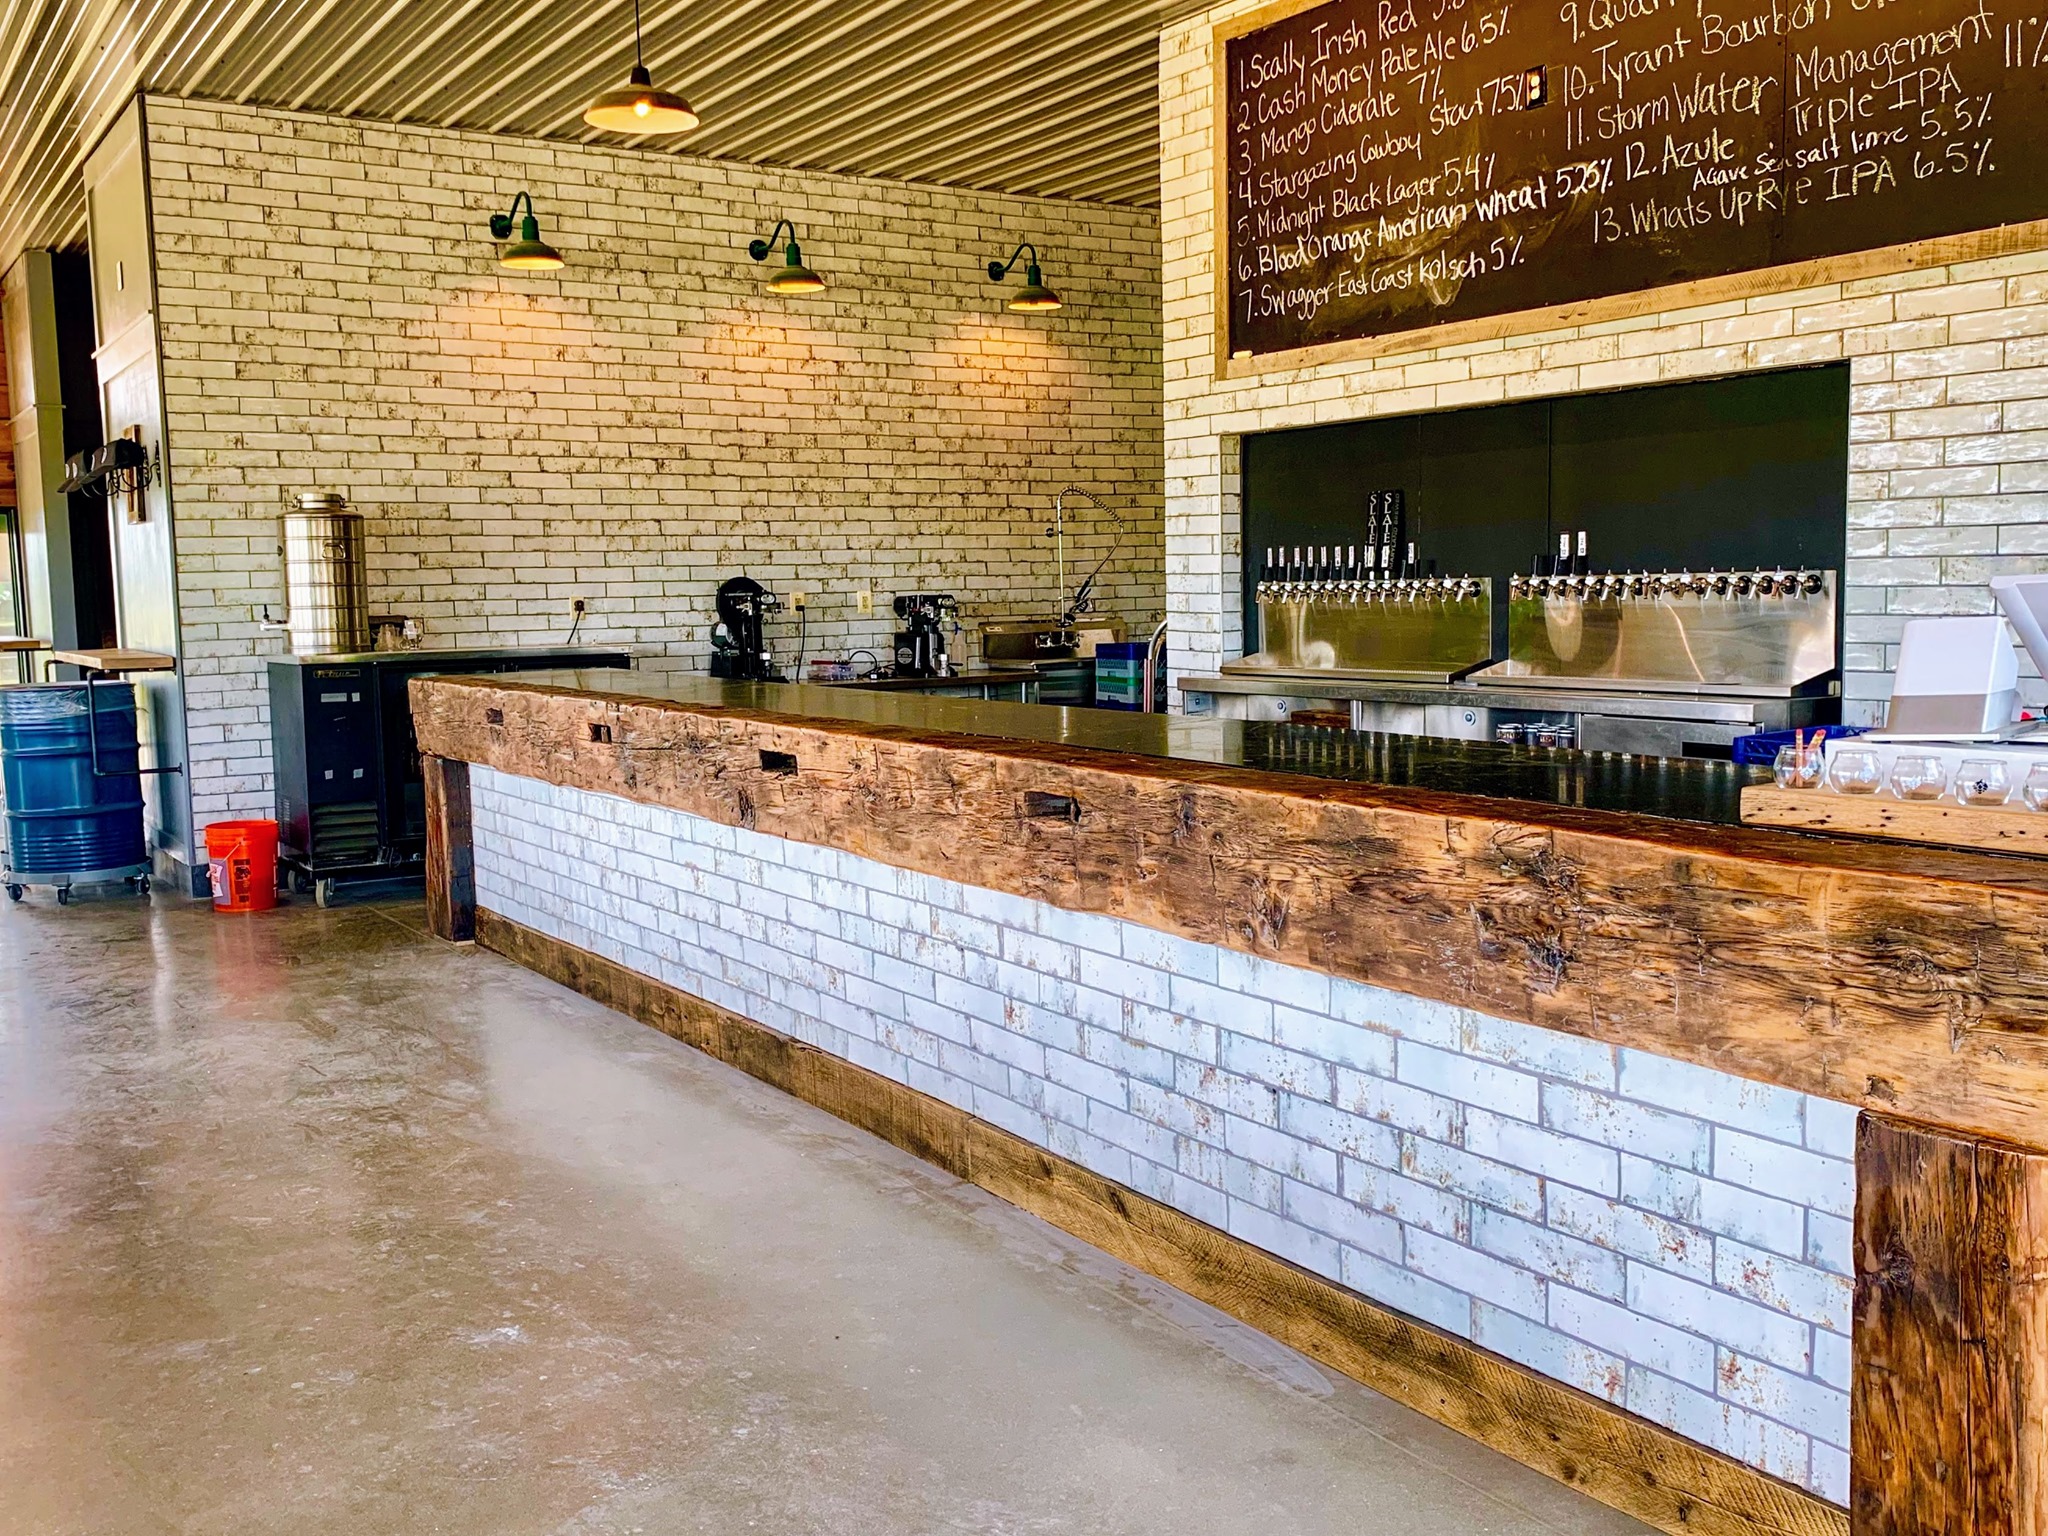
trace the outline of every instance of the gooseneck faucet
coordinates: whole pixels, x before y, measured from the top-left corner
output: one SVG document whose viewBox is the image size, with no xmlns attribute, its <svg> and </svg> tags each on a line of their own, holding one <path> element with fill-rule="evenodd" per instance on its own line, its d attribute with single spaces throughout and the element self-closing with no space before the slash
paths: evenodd
<svg viewBox="0 0 2048 1536">
<path fill-rule="evenodd" d="M 1116 511 L 1100 498 L 1085 489 L 1069 486 L 1058 493 L 1055 500 L 1055 525 L 1046 531 L 1056 542 L 1057 578 L 1058 590 L 1064 601 L 1067 589 L 1064 543 L 1064 501 L 1070 497 L 1085 499 L 1110 517 L 1117 527 L 1117 537 L 1110 550 L 1075 592 L 1060 617 L 1062 625 L 1071 626 L 1080 615 L 1088 610 L 1096 583 L 1103 571 L 1121 550 L 1129 531 L 1128 526 Z"/>
</svg>

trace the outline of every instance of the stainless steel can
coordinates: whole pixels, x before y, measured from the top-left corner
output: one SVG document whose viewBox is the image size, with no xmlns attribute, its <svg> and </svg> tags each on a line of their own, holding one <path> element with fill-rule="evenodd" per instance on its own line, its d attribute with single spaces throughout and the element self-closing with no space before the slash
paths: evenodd
<svg viewBox="0 0 2048 1536">
<path fill-rule="evenodd" d="M 283 538 L 290 644 L 295 655 L 357 654 L 371 648 L 363 516 L 347 509 L 346 497 L 330 493 L 311 493 L 297 496 L 294 509 L 283 516 Z"/>
</svg>

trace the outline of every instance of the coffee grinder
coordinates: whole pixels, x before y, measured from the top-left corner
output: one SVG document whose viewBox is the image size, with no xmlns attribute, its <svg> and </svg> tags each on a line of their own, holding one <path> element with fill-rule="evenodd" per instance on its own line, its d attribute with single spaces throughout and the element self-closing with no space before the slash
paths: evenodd
<svg viewBox="0 0 2048 1536">
<path fill-rule="evenodd" d="M 896 617 L 907 626 L 895 638 L 894 669 L 897 676 L 924 677 L 946 677 L 954 671 L 947 647 L 947 633 L 956 620 L 957 600 L 952 594 L 921 593 L 895 596 L 892 604 Z"/>
<path fill-rule="evenodd" d="M 778 682 L 785 680 L 775 666 L 764 634 L 767 615 L 781 611 L 782 603 L 755 580 L 741 575 L 721 583 L 716 596 L 717 623 L 712 631 L 711 677 L 732 680 Z"/>
</svg>

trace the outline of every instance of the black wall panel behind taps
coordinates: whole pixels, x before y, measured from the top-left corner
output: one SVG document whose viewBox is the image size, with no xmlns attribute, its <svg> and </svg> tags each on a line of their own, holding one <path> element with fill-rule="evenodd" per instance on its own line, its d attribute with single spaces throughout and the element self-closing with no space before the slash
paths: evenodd
<svg viewBox="0 0 2048 1536">
<path fill-rule="evenodd" d="M 1256 629 L 1255 585 L 1266 548 L 1364 543 L 1369 492 L 1402 489 L 1419 558 L 1439 573 L 1508 577 L 1557 552 L 1559 534 L 1587 530 L 1592 570 L 1804 567 L 1842 573 L 1846 544 L 1849 368 L 1830 365 L 1251 435 L 1243 442 L 1244 600 L 1249 629 Z"/>
</svg>

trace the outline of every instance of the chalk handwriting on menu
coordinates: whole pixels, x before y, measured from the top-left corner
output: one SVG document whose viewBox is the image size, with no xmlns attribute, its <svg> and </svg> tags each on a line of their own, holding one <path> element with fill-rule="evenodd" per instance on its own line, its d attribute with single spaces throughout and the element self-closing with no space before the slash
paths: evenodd
<svg viewBox="0 0 2048 1536">
<path fill-rule="evenodd" d="M 1986 0 L 1335 0 L 1226 44 L 1226 273 L 1231 351 L 1266 352 L 1634 291 L 1704 277 L 2048 217 L 2048 14 Z"/>
</svg>

